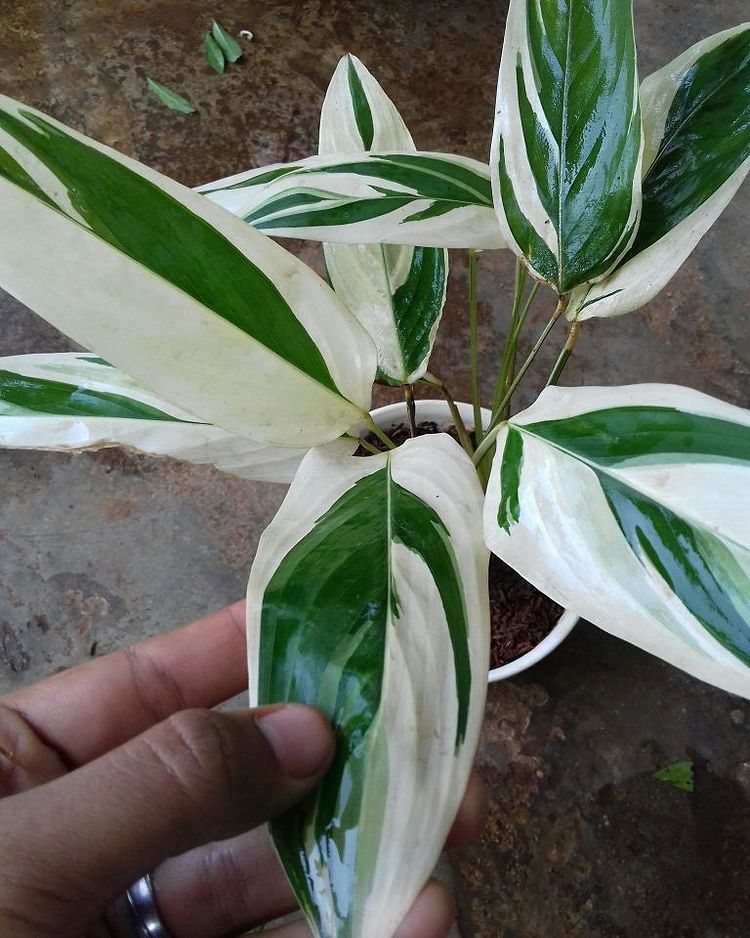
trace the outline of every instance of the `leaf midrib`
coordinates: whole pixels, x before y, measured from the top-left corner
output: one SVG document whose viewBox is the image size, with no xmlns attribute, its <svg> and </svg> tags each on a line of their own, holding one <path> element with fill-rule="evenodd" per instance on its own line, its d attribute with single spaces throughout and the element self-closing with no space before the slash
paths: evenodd
<svg viewBox="0 0 750 938">
<path fill-rule="evenodd" d="M 570 90 L 570 64 L 572 37 L 572 8 L 575 0 L 571 0 L 568 15 L 563 85 L 561 137 L 558 149 L 558 265 L 558 284 L 563 284 L 565 281 L 563 239 L 563 217 L 564 213 L 563 196 L 563 175 L 567 157 L 568 118 L 569 114 L 568 101 Z"/>
</svg>

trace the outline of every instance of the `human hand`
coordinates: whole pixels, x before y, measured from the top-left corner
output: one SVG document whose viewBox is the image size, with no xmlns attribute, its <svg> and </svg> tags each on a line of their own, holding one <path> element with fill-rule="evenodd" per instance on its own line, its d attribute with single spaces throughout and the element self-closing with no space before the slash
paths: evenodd
<svg viewBox="0 0 750 938">
<path fill-rule="evenodd" d="M 317 711 L 296 704 L 217 714 L 209 709 L 246 687 L 244 603 L 238 603 L 193 624 L 59 674 L 0 699 L 0 937 L 41 938 L 89 935 L 132 938 L 121 897 L 129 885 L 152 869 L 159 912 L 172 938 L 214 938 L 239 932 L 293 910 L 296 903 L 262 824 L 290 807 L 319 781 L 334 754 L 331 727 Z M 442 938 L 453 918 L 451 901 L 442 886 L 429 882 L 399 929 L 398 938 Z M 484 788 L 473 778 L 449 838 L 451 844 L 475 837 L 484 817 Z M 301 921 L 267 931 L 274 938 L 306 938 L 310 932 Z"/>
</svg>

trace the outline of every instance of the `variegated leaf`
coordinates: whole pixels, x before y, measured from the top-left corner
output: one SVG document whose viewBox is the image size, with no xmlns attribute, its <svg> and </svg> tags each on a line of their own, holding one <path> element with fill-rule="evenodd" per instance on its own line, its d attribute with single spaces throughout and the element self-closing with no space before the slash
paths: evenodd
<svg viewBox="0 0 750 938">
<path fill-rule="evenodd" d="M 202 186 L 197 190 L 252 225 L 274 236 L 353 244 L 399 244 L 433 247 L 490 249 L 505 247 L 493 207 L 488 165 L 465 157 L 439 153 L 354 153 L 346 155 L 313 157 L 293 163 L 261 167 Z"/>
<path fill-rule="evenodd" d="M 99 358 L 85 353 L 51 353 L 0 358 L 0 448 L 78 451 L 118 446 L 153 455 L 165 455 L 199 464 L 212 464 L 222 470 L 244 478 L 283 483 L 290 483 L 307 450 L 267 446 L 227 432 L 157 398 L 128 377 Z M 332 443 L 342 455 L 350 454 L 356 444 L 348 437 Z"/>
<path fill-rule="evenodd" d="M 356 56 L 350 54 L 342 57 L 338 63 L 328 87 L 321 111 L 319 134 L 319 152 L 323 155 L 349 154 L 361 152 L 416 152 L 412 138 L 400 114 L 377 80 Z"/>
<path fill-rule="evenodd" d="M 642 83 L 641 96 L 645 139 L 642 219 L 635 242 L 616 270 L 596 285 L 582 287 L 573 294 L 568 310 L 569 319 L 616 316 L 635 310 L 650 300 L 666 285 L 731 200 L 750 169 L 750 23 L 705 38 Z"/>
<path fill-rule="evenodd" d="M 372 341 L 327 285 L 290 254 L 192 191 L 8 98 L 0 98 L 0 284 L 67 334 L 136 378 L 144 387 L 224 429 L 265 443 L 301 447 L 333 440 L 353 424 L 368 406 L 376 363 Z"/>
<path fill-rule="evenodd" d="M 446 249 L 393 245 L 355 245 L 323 244 L 325 259 L 330 281 L 336 292 L 371 336 L 378 351 L 378 373 L 381 380 L 393 384 L 413 383 L 425 373 L 444 305 L 448 273 L 448 253 Z M 359 148 L 366 150 L 416 152 L 411 136 L 395 107 L 373 76 L 356 57 L 349 55 L 341 59 L 334 73 L 322 107 L 319 148 L 322 155 L 348 153 Z"/>
<path fill-rule="evenodd" d="M 608 631 L 725 690 L 750 698 L 750 413 L 692 390 L 668 385 L 637 385 L 617 388 L 548 388 L 529 409 L 512 418 L 500 434 L 485 506 L 485 538 L 491 549 L 547 595 Z"/>
<path fill-rule="evenodd" d="M 627 250 L 635 234 L 640 205 L 640 167 L 642 146 L 631 0 L 511 0 L 507 21 L 498 82 L 497 107 L 491 154 L 492 181 L 502 234 L 511 249 L 528 263 L 535 274 L 564 293 L 581 283 L 602 278 Z"/>
<path fill-rule="evenodd" d="M 319 447 L 306 457 L 275 520 L 262 536 L 248 587 L 248 643 L 251 704 L 293 700 L 317 706 L 333 721 L 339 743 L 334 763 L 317 791 L 271 826 L 275 844 L 308 921 L 319 938 L 381 938 L 392 935 L 432 870 L 465 789 L 481 723 L 489 655 L 488 554 L 481 538 L 482 492 L 469 458 L 447 434 L 418 438 L 383 456 L 342 459 Z"/>
</svg>

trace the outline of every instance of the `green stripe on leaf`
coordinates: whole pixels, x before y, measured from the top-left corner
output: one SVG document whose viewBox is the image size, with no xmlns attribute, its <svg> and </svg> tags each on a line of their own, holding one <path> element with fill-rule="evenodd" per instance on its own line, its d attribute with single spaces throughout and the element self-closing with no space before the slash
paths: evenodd
<svg viewBox="0 0 750 938">
<path fill-rule="evenodd" d="M 502 455 L 499 483 L 501 491 L 498 509 L 497 520 L 499 527 L 509 533 L 512 526 L 520 521 L 520 507 L 519 494 L 521 474 L 523 463 L 523 436 L 513 428 L 509 426 Z"/>
<path fill-rule="evenodd" d="M 0 369 L 0 414 L 12 416 L 15 408 L 50 415 L 89 417 L 98 417 L 185 422 L 151 406 L 118 394 L 93 390 L 57 381 L 20 375 Z"/>
<path fill-rule="evenodd" d="M 616 465 L 636 459 L 646 461 L 649 457 L 677 455 L 721 461 L 734 460 L 750 463 L 750 427 L 669 407 L 643 406 L 627 406 L 588 412 L 572 417 L 523 425 L 520 429 L 543 439 L 565 450 L 599 465 Z"/>
<path fill-rule="evenodd" d="M 412 260 L 407 279 L 393 294 L 393 312 L 399 344 L 401 349 L 404 369 L 404 379 L 419 369 L 430 353 L 433 327 L 442 307 L 447 269 L 447 259 L 445 250 L 419 247 L 413 249 Z"/>
<path fill-rule="evenodd" d="M 347 78 L 356 125 L 365 150 L 370 150 L 373 144 L 374 132 L 373 115 L 363 86 L 353 61 L 350 56 L 348 60 Z"/>
<path fill-rule="evenodd" d="M 609 505 L 630 547 L 642 562 L 645 557 L 687 609 L 725 648 L 750 667 L 750 580 L 721 541 L 708 530 L 691 524 L 666 507 L 603 472 L 597 472 L 598 477 Z"/>
<path fill-rule="evenodd" d="M 252 222 L 256 229 L 274 229 L 282 226 L 288 229 L 326 226 L 330 227 L 351 224 L 381 217 L 413 203 L 414 197 L 410 195 L 397 197 L 388 197 L 380 196 L 369 199 L 343 199 L 335 204 L 326 203 L 324 207 L 286 215 L 275 215 L 271 218 L 274 208 L 272 201 L 265 205 L 264 220 Z"/>
</svg>

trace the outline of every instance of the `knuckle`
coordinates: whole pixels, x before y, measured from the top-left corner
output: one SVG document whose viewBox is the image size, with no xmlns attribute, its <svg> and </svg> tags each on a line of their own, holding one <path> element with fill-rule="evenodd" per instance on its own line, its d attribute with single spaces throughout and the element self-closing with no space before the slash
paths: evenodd
<svg viewBox="0 0 750 938">
<path fill-rule="evenodd" d="M 165 720 L 150 740 L 150 748 L 165 772 L 186 796 L 199 801 L 230 795 L 234 789 L 234 779 L 231 741 L 226 726 L 220 716 L 207 710 L 194 709 L 178 712 Z"/>
<path fill-rule="evenodd" d="M 8 705 L 0 703 L 0 798 L 20 793 L 65 773 L 66 767 L 59 753 L 44 742 L 32 725 L 19 711 Z"/>
<path fill-rule="evenodd" d="M 142 646 L 134 645 L 122 650 L 122 654 L 127 664 L 134 695 L 148 719 L 153 722 L 158 722 L 174 712 L 182 709 L 185 705 L 184 697 L 179 684 L 169 670 L 163 666 L 157 657 L 153 657 Z"/>
</svg>

